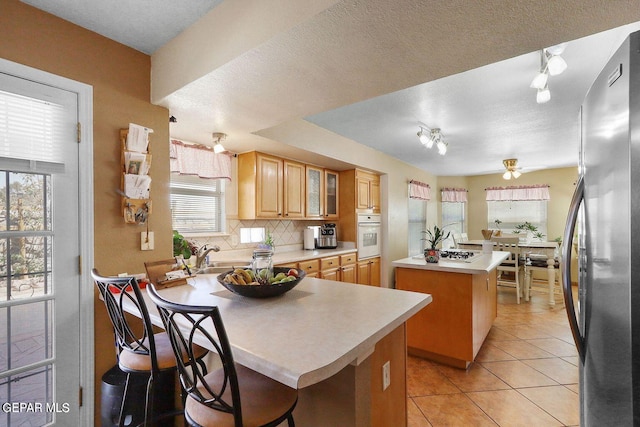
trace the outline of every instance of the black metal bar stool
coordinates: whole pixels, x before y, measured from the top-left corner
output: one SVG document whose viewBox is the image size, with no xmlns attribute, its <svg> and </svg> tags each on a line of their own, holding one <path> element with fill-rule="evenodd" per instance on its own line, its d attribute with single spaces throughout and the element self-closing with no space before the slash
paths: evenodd
<svg viewBox="0 0 640 427">
<path fill-rule="evenodd" d="M 235 364 L 229 342 L 218 307 L 182 305 L 165 300 L 156 291 L 153 285 L 149 285 L 146 290 L 152 301 L 156 304 L 176 356 L 178 371 L 183 388 L 187 394 L 185 405 L 185 419 L 191 426 L 208 427 L 241 427 L 276 426 L 287 420 L 290 427 L 295 427 L 292 413 L 297 403 L 298 395 L 296 390 L 248 368 Z M 197 347 L 193 339 L 207 339 L 211 347 L 219 354 L 222 367 L 209 373 L 202 370 L 201 366 L 193 362 Z M 180 356 L 185 353 L 189 356 L 190 364 L 185 363 Z"/>
<path fill-rule="evenodd" d="M 154 334 L 147 307 L 136 279 L 132 277 L 103 277 L 93 268 L 92 276 L 104 302 L 114 330 L 116 349 L 119 369 L 127 375 L 117 420 L 117 426 L 134 425 L 156 425 L 159 420 L 172 418 L 183 413 L 183 409 L 175 408 L 174 397 L 176 361 L 168 335 L 164 332 Z M 136 398 L 144 402 L 144 419 L 140 422 L 131 419 L 131 414 L 124 414 L 127 400 Z M 125 304 L 132 305 L 137 310 L 142 321 L 142 331 L 138 325 L 131 325 L 124 310 Z M 171 377 L 171 392 L 167 394 L 165 385 L 161 395 L 156 395 L 159 379 Z M 142 397 L 138 391 L 134 396 L 130 393 L 131 385 L 139 384 L 141 375 L 147 380 Z M 208 351 L 198 346 L 194 351 L 195 360 L 201 359 Z"/>
</svg>

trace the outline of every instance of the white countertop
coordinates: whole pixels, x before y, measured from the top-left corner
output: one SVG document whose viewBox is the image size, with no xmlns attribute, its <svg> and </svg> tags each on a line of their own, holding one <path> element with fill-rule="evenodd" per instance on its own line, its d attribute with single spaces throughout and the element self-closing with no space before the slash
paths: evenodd
<svg viewBox="0 0 640 427">
<path fill-rule="evenodd" d="M 293 248 L 279 248 L 277 247 L 272 259 L 274 264 L 283 264 L 304 261 L 312 259 L 343 255 L 350 253 L 358 253 L 354 243 L 344 242 L 340 242 L 338 248 L 334 249 L 324 249 L 304 250 L 300 244 Z M 243 251 L 223 251 L 210 254 L 210 262 L 223 261 L 227 262 L 232 261 L 237 261 L 246 262 L 247 266 L 251 262 L 253 250 L 247 250 Z"/>
<path fill-rule="evenodd" d="M 301 388 L 317 383 L 334 375 L 351 363 L 358 364 L 372 353 L 377 342 L 431 302 L 431 295 L 398 290 L 345 283 L 307 277 L 291 291 L 279 297 L 264 299 L 252 299 L 233 294 L 218 283 L 215 275 L 201 275 L 189 280 L 191 284 L 164 289 L 158 292 L 166 299 L 185 304 L 219 306 L 236 362 L 262 373 L 291 387 Z M 143 291 L 153 324 L 161 325 L 161 321 L 153 304 Z"/>
<path fill-rule="evenodd" d="M 441 257 L 438 263 L 426 263 L 424 256 L 411 257 L 398 260 L 392 262 L 392 266 L 396 267 L 420 269 L 429 270 L 468 274 L 477 274 L 489 272 L 494 269 L 511 254 L 505 251 L 494 251 L 490 254 L 486 254 L 480 253 L 474 256 L 472 262 L 467 262 L 458 260 L 454 261 L 447 260 Z"/>
</svg>

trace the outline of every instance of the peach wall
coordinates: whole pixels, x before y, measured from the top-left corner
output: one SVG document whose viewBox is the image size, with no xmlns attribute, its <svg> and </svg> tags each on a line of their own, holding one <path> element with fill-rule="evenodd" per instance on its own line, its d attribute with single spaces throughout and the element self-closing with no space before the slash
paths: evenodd
<svg viewBox="0 0 640 427">
<path fill-rule="evenodd" d="M 93 86 L 94 134 L 94 200 L 95 244 L 94 265 L 103 273 L 108 275 L 123 272 L 135 273 L 144 271 L 143 260 L 169 258 L 172 252 L 170 217 L 168 198 L 168 151 L 169 129 L 167 110 L 150 104 L 150 57 L 146 55 L 15 0 L 2 0 L 0 23 L 2 34 L 0 38 L 0 57 Z M 120 154 L 119 131 L 131 122 L 155 129 L 150 141 L 153 160 L 151 173 L 152 181 L 153 214 L 150 218 L 151 230 L 155 231 L 155 251 L 140 252 L 140 226 L 125 225 L 120 210 L 120 197 L 115 191 L 120 185 Z M 101 376 L 115 361 L 111 328 L 101 302 L 96 299 L 95 330 L 96 414 L 100 413 L 99 400 Z M 83 285 L 93 287 L 92 282 Z"/>
</svg>

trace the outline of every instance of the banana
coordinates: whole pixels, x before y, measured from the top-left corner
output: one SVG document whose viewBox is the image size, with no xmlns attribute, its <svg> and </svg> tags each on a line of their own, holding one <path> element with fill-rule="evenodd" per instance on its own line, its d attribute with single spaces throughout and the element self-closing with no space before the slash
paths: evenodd
<svg viewBox="0 0 640 427">
<path fill-rule="evenodd" d="M 246 285 L 246 283 L 242 274 L 233 273 L 232 276 L 235 280 L 236 280 L 237 284 L 244 285 Z"/>
<path fill-rule="evenodd" d="M 242 284 L 247 284 L 251 282 L 253 280 L 250 274 L 247 270 L 241 268 L 238 268 L 234 269 L 233 274 L 235 274 L 243 280 L 245 282 Z"/>
<path fill-rule="evenodd" d="M 234 274 L 227 274 L 225 277 L 225 281 L 232 284 L 238 284 L 236 280 L 233 275 Z"/>
</svg>

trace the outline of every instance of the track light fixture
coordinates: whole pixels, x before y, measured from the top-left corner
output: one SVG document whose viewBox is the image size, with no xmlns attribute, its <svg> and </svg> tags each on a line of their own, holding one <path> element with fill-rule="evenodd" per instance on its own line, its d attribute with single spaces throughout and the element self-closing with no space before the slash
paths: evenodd
<svg viewBox="0 0 640 427">
<path fill-rule="evenodd" d="M 444 137 L 439 128 L 430 129 L 420 126 L 420 129 L 417 134 L 419 140 L 426 148 L 431 149 L 435 145 L 440 155 L 445 155 L 447 151 L 448 143 L 444 142 Z"/>
<path fill-rule="evenodd" d="M 215 142 L 215 143 L 213 147 L 214 153 L 218 154 L 223 152 L 226 151 L 226 150 L 220 141 L 225 139 L 227 135 L 223 133 L 217 132 L 215 132 L 211 134 L 213 138 Z"/>
<path fill-rule="evenodd" d="M 560 74 L 565 71 L 567 67 L 567 63 L 560 55 L 564 50 L 566 43 L 563 43 L 558 45 L 547 48 L 540 51 L 540 70 L 536 76 L 535 76 L 530 85 L 531 88 L 537 89 L 536 101 L 540 104 L 548 102 L 550 100 L 551 96 L 548 86 L 548 80 L 549 76 L 555 76 Z"/>
</svg>

